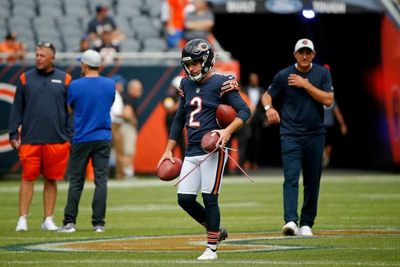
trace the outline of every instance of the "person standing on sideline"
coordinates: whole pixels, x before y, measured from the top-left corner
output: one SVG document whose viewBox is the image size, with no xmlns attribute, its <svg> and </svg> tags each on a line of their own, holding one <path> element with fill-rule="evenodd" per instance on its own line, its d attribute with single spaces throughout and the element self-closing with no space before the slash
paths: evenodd
<svg viewBox="0 0 400 267">
<path fill-rule="evenodd" d="M 166 111 L 166 117 L 165 121 L 168 134 L 169 133 L 171 129 L 173 121 L 179 106 L 179 100 L 180 96 L 179 91 L 179 86 L 183 76 L 177 76 L 172 79 L 172 80 L 169 88 L 168 88 L 166 96 L 163 101 L 164 107 Z M 183 134 L 178 141 L 178 145 L 180 149 L 182 157 L 183 159 L 186 146 L 184 138 L 185 134 Z"/>
<path fill-rule="evenodd" d="M 221 148 L 210 156 L 202 150 L 201 143 L 202 136 L 211 130 L 221 135 L 215 147 L 225 146 L 232 134 L 246 122 L 250 116 L 250 111 L 239 94 L 239 86 L 234 76 L 214 73 L 211 70 L 215 61 L 214 52 L 210 44 L 205 39 L 195 39 L 188 42 L 182 50 L 181 64 L 187 76 L 182 79 L 179 87 L 180 95 L 179 106 L 170 132 L 170 136 L 164 152 L 158 164 L 165 160 L 171 160 L 173 163 L 172 152 L 176 145 L 184 126 L 187 128 L 188 142 L 181 172 L 181 178 L 194 168 L 194 170 L 186 178 L 179 183 L 177 195 L 179 204 L 193 219 L 207 229 L 207 246 L 203 254 L 196 259 L 201 260 L 214 260 L 218 258 L 216 252 L 218 243 L 227 237 L 227 231 L 220 227 L 220 214 L 218 198 L 227 157 Z M 237 116 L 231 124 L 224 129 L 219 129 L 216 120 L 216 107 L 222 103 L 227 103 L 233 106 L 237 112 Z M 201 191 L 204 205 L 196 201 L 197 195 Z M 194 167 L 207 158 L 198 168 Z"/>
<path fill-rule="evenodd" d="M 340 134 L 343 136 L 347 135 L 348 129 L 341 111 L 338 105 L 336 100 L 334 100 L 332 105 L 328 106 L 324 106 L 324 123 L 326 130 L 326 136 L 322 165 L 325 169 L 329 166 L 333 145 L 336 140 L 337 134 L 338 129 L 336 123 L 338 121 L 339 125 Z M 327 64 L 322 65 L 331 71 L 331 67 Z"/>
<path fill-rule="evenodd" d="M 246 150 L 241 153 L 244 153 L 244 158 L 240 160 L 242 165 L 240 165 L 255 171 L 258 169 L 259 162 L 258 155 L 258 150 L 260 146 L 262 128 L 264 119 L 265 119 L 264 110 L 261 101 L 261 96 L 265 89 L 261 86 L 259 81 L 259 77 L 257 73 L 253 72 L 249 74 L 248 85 L 244 89 L 244 93 L 246 93 L 250 99 L 254 108 L 253 113 L 252 119 L 250 121 L 248 126 L 250 133 Z"/>
<path fill-rule="evenodd" d="M 124 121 L 121 126 L 121 130 L 123 138 L 123 165 L 124 179 L 131 180 L 135 180 L 135 171 L 134 164 L 136 152 L 139 121 L 137 112 L 137 108 L 140 102 L 140 99 L 143 94 L 143 85 L 139 79 L 133 79 L 128 82 L 127 88 L 127 92 L 124 98 Z"/>
<path fill-rule="evenodd" d="M 111 108 L 112 135 L 112 148 L 111 157 L 112 159 L 114 154 L 115 168 L 115 179 L 119 180 L 123 179 L 124 175 L 123 174 L 123 148 L 124 150 L 123 143 L 123 136 L 121 130 L 121 126 L 124 121 L 124 104 L 123 99 L 121 94 L 124 90 L 125 79 L 120 75 L 115 75 L 111 77 L 113 78 L 116 84 L 115 97 L 114 103 Z"/>
<path fill-rule="evenodd" d="M 278 72 L 267 91 L 263 94 L 262 99 L 267 119 L 269 124 L 280 123 L 281 148 L 284 177 L 283 191 L 284 201 L 284 219 L 286 223 L 283 227 L 283 235 L 313 236 L 312 229 L 317 214 L 317 210 L 322 164 L 322 157 L 325 140 L 324 111 L 323 106 L 330 106 L 334 98 L 331 76 L 328 69 L 312 62 L 316 54 L 312 40 L 307 39 L 299 39 L 295 45 L 294 54 L 296 63 Z M 299 188 L 299 179 L 301 168 L 303 173 L 304 199 L 300 219 L 297 213 Z M 281 114 L 272 106 L 273 100 L 281 100 Z M 298 227 L 299 220 L 300 230 Z"/>
<path fill-rule="evenodd" d="M 19 191 L 19 220 L 16 227 L 16 231 L 28 231 L 27 218 L 34 191 L 34 184 L 40 174 L 44 176 L 43 204 L 44 208 L 44 220 L 41 226 L 44 230 L 57 230 L 53 217 L 54 210 L 57 194 L 57 181 L 64 178 L 69 152 L 69 143 L 73 131 L 67 108 L 67 90 L 71 79 L 70 75 L 54 67 L 55 53 L 55 47 L 50 43 L 37 43 L 36 50 L 35 68 L 21 74 L 18 81 L 16 92 L 9 121 L 9 139 L 12 147 L 17 150 L 22 164 L 22 180 Z"/>
<path fill-rule="evenodd" d="M 93 50 L 86 50 L 80 60 L 82 78 L 72 81 L 68 93 L 68 107 L 70 112 L 74 114 L 74 120 L 75 132 L 72 141 L 68 170 L 70 176 L 67 201 L 64 213 L 63 225 L 58 232 L 74 232 L 78 210 L 79 203 L 85 180 L 85 172 L 87 164 L 90 158 L 93 164 L 95 189 L 92 201 L 92 220 L 93 230 L 97 232 L 104 232 L 107 191 L 107 184 L 109 173 L 109 162 L 111 147 L 112 134 L 110 112 L 115 96 L 115 81 L 110 78 L 103 77 L 99 75 L 99 68 L 101 64 L 101 57 L 99 53 Z"/>
<path fill-rule="evenodd" d="M 328 107 L 324 106 L 324 124 L 326 128 L 326 138 L 324 150 L 323 155 L 323 159 L 322 166 L 325 168 L 329 166 L 332 150 L 333 144 L 336 139 L 336 130 L 337 132 L 336 124 L 336 120 L 339 124 L 340 134 L 344 136 L 348 134 L 348 129 L 343 116 L 340 110 L 336 100 L 335 100 L 332 105 Z"/>
</svg>

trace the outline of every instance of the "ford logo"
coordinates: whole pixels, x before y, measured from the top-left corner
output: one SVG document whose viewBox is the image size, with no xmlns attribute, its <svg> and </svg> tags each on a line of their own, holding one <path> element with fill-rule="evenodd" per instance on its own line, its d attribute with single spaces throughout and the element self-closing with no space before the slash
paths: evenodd
<svg viewBox="0 0 400 267">
<path fill-rule="evenodd" d="M 295 13 L 301 11 L 303 7 L 303 3 L 299 0 L 267 0 L 264 5 L 267 10 L 274 13 L 285 14 Z"/>
</svg>

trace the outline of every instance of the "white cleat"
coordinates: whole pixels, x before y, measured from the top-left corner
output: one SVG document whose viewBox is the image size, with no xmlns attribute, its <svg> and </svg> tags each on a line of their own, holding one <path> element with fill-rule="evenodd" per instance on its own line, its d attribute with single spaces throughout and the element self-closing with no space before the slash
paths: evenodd
<svg viewBox="0 0 400 267">
<path fill-rule="evenodd" d="M 218 257 L 216 251 L 212 251 L 209 247 L 207 247 L 202 255 L 197 258 L 197 260 L 205 261 L 210 260 L 214 260 L 218 259 Z"/>
<path fill-rule="evenodd" d="M 299 230 L 295 222 L 291 221 L 287 223 L 283 226 L 282 233 L 286 236 L 295 236 L 299 235 Z"/>
<path fill-rule="evenodd" d="M 20 216 L 20 217 L 17 224 L 15 231 L 19 232 L 20 231 L 26 231 L 28 230 L 26 216 Z"/>
<path fill-rule="evenodd" d="M 306 225 L 302 226 L 301 226 L 299 230 L 299 235 L 302 236 L 313 236 L 313 233 L 310 227 Z"/>
<path fill-rule="evenodd" d="M 46 217 L 41 225 L 41 228 L 44 230 L 50 231 L 54 231 L 58 230 L 58 228 L 55 224 L 53 220 L 53 217 L 51 216 L 47 217 Z"/>
</svg>

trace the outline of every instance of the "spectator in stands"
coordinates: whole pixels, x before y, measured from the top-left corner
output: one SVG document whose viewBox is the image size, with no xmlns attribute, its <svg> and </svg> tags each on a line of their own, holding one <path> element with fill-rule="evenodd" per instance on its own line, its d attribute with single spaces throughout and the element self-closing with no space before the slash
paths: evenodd
<svg viewBox="0 0 400 267">
<path fill-rule="evenodd" d="M 165 35 L 167 42 L 169 48 L 178 48 L 183 35 L 184 23 L 184 10 L 189 1 L 190 0 L 164 0 L 163 5 L 161 19 L 164 25 Z"/>
<path fill-rule="evenodd" d="M 118 41 L 112 39 L 112 31 L 105 29 L 101 34 L 101 38 L 99 42 L 95 42 L 94 50 L 98 51 L 100 54 L 102 59 L 102 63 L 103 65 L 114 64 L 117 59 L 117 54 L 120 50 L 119 44 Z"/>
<path fill-rule="evenodd" d="M 87 32 L 92 42 L 101 38 L 101 36 L 104 31 L 111 31 L 112 33 L 111 39 L 116 41 L 120 41 L 124 39 L 124 34 L 118 29 L 116 24 L 113 18 L 108 15 L 108 7 L 104 5 L 96 5 L 96 15 L 93 19 L 89 21 L 88 26 Z"/>
<path fill-rule="evenodd" d="M 194 0 L 193 3 L 194 7 L 193 11 L 187 13 L 184 20 L 184 36 L 185 41 L 187 41 L 198 38 L 208 40 L 211 32 L 214 25 L 214 13 L 210 10 L 208 2 L 204 0 Z"/>
<path fill-rule="evenodd" d="M 82 36 L 79 43 L 79 48 L 77 52 L 84 52 L 89 49 L 91 49 L 91 44 L 89 36 L 86 34 Z"/>
<path fill-rule="evenodd" d="M 26 51 L 27 53 L 25 46 L 22 42 L 17 41 L 17 33 L 15 32 L 10 32 L 8 33 L 7 33 L 4 39 L 0 44 L 0 53 L 5 53 L 7 54 L 3 57 L 6 58 L 8 62 L 13 62 L 17 60 L 23 60 L 25 57 Z M 0 63 L 2 60 L 3 56 L 0 56 Z"/>
<path fill-rule="evenodd" d="M 124 100 L 125 104 L 124 113 L 124 122 L 121 127 L 124 143 L 124 157 L 123 155 L 124 161 L 123 165 L 124 173 L 126 179 L 130 179 L 134 178 L 134 168 L 133 164 L 136 151 L 136 143 L 137 135 L 138 119 L 136 110 L 138 105 L 139 99 L 142 95 L 143 91 L 143 85 L 138 79 L 134 79 L 128 82 L 127 89 L 127 93 Z"/>
</svg>

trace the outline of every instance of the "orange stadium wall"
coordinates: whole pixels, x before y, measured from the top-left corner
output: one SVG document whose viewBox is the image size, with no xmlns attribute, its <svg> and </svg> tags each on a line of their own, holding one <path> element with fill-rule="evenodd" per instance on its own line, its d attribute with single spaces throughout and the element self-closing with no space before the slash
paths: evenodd
<svg viewBox="0 0 400 267">
<path fill-rule="evenodd" d="M 383 88 L 384 99 L 383 99 L 385 108 L 387 125 L 388 125 L 389 138 L 393 162 L 400 166 L 400 31 L 387 17 L 383 20 L 382 27 L 382 36 L 381 40 L 382 46 L 382 83 L 380 84 Z"/>
</svg>

